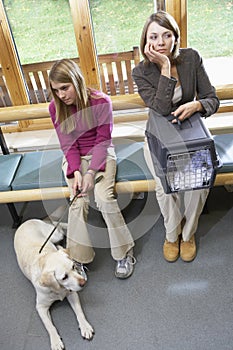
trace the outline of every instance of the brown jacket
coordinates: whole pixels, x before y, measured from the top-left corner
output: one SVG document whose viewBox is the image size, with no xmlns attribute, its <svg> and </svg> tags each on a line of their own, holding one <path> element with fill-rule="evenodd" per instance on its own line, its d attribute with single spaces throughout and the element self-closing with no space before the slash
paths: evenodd
<svg viewBox="0 0 233 350">
<path fill-rule="evenodd" d="M 146 64 L 142 61 L 132 70 L 132 75 L 138 87 L 138 91 L 146 106 L 165 116 L 169 114 L 176 109 L 180 105 L 192 101 L 196 98 L 200 101 L 204 109 L 203 117 L 207 117 L 216 112 L 219 106 L 219 101 L 215 93 L 215 89 L 210 82 L 207 74 L 203 65 L 202 59 L 197 51 L 190 48 L 185 49 L 180 49 L 180 54 L 179 63 L 177 63 L 177 69 L 182 90 L 182 99 L 177 104 L 173 104 L 172 100 L 177 80 L 173 77 L 169 78 L 161 75 L 159 67 L 155 64 L 150 62 Z"/>
</svg>

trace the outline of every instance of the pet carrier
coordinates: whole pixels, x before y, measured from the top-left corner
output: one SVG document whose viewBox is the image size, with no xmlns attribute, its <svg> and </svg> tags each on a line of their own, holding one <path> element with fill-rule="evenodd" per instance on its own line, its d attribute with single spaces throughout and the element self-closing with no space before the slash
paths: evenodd
<svg viewBox="0 0 233 350">
<path fill-rule="evenodd" d="M 170 122 L 175 116 L 164 117 L 159 115 L 151 109 L 150 111 L 146 131 L 146 135 L 156 174 L 161 180 L 165 193 L 174 193 L 174 192 L 208 188 L 212 187 L 215 179 L 217 169 L 221 166 L 221 162 L 216 153 L 214 142 L 208 130 L 205 126 L 199 113 L 195 113 L 191 118 L 187 119 L 180 124 Z"/>
</svg>

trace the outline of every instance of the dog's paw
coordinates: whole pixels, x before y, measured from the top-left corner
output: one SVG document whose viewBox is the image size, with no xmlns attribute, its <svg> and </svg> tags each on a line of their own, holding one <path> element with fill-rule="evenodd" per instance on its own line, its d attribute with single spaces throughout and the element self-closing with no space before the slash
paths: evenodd
<svg viewBox="0 0 233 350">
<path fill-rule="evenodd" d="M 93 337 L 95 332 L 94 331 L 93 327 L 86 321 L 85 323 L 80 324 L 79 329 L 80 327 L 81 334 L 84 339 L 91 340 Z"/>
<path fill-rule="evenodd" d="M 65 348 L 65 347 L 59 335 L 55 337 L 52 338 L 54 339 L 51 339 L 51 350 L 64 350 Z"/>
</svg>

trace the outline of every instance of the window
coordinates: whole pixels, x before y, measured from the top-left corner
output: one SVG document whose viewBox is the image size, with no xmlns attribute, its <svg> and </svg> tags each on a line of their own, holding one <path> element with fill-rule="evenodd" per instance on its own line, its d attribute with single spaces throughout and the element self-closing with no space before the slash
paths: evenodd
<svg viewBox="0 0 233 350">
<path fill-rule="evenodd" d="M 217 85 L 232 84 L 233 80 L 233 72 L 232 68 L 233 64 L 233 47 L 232 34 L 233 12 L 233 1 L 225 0 L 210 0 L 206 1 L 198 0 L 188 0 L 187 3 L 188 29 L 188 46 L 195 48 L 199 51 L 204 60 L 205 66 L 211 81 L 213 85 Z"/>
<path fill-rule="evenodd" d="M 98 54 L 117 52 L 132 50 L 132 46 L 139 46 L 141 33 L 144 24 L 147 17 L 154 12 L 154 2 L 151 0 L 90 0 L 90 6 L 94 29 L 97 49 Z"/>
<path fill-rule="evenodd" d="M 78 57 L 76 41 L 73 28 L 73 24 L 70 12 L 68 0 L 58 0 L 54 1 L 48 0 L 39 1 L 35 0 L 19 0 L 15 1 L 9 0 L 4 0 L 4 5 L 15 41 L 21 64 L 48 61 L 66 57 Z"/>
</svg>

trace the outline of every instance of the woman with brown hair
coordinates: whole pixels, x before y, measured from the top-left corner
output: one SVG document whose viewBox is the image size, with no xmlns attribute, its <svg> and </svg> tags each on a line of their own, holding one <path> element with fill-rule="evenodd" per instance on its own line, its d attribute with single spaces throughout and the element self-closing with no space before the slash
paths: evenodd
<svg viewBox="0 0 233 350">
<path fill-rule="evenodd" d="M 219 106 L 219 102 L 214 89 L 210 82 L 203 65 L 202 59 L 197 51 L 190 48 L 180 49 L 180 30 L 174 18 L 164 11 L 159 11 L 150 16 L 147 20 L 142 31 L 140 48 L 144 59 L 139 65 L 134 68 L 132 74 L 137 85 L 139 94 L 149 109 L 159 117 L 175 116 L 172 123 L 181 122 L 188 118 L 192 117 L 194 113 L 199 112 L 203 117 L 207 117 L 216 112 Z M 197 229 L 199 217 L 201 213 L 210 190 L 204 189 L 184 192 L 183 198 L 179 193 L 167 194 L 165 193 L 159 177 L 155 173 L 150 152 L 146 140 L 145 145 L 144 154 L 148 165 L 156 181 L 156 195 L 164 221 L 166 236 L 163 248 L 164 258 L 170 262 L 176 261 L 179 256 L 185 261 L 192 261 L 196 255 L 195 233 Z M 184 209 L 182 213 L 181 209 L 182 198 Z"/>
</svg>

